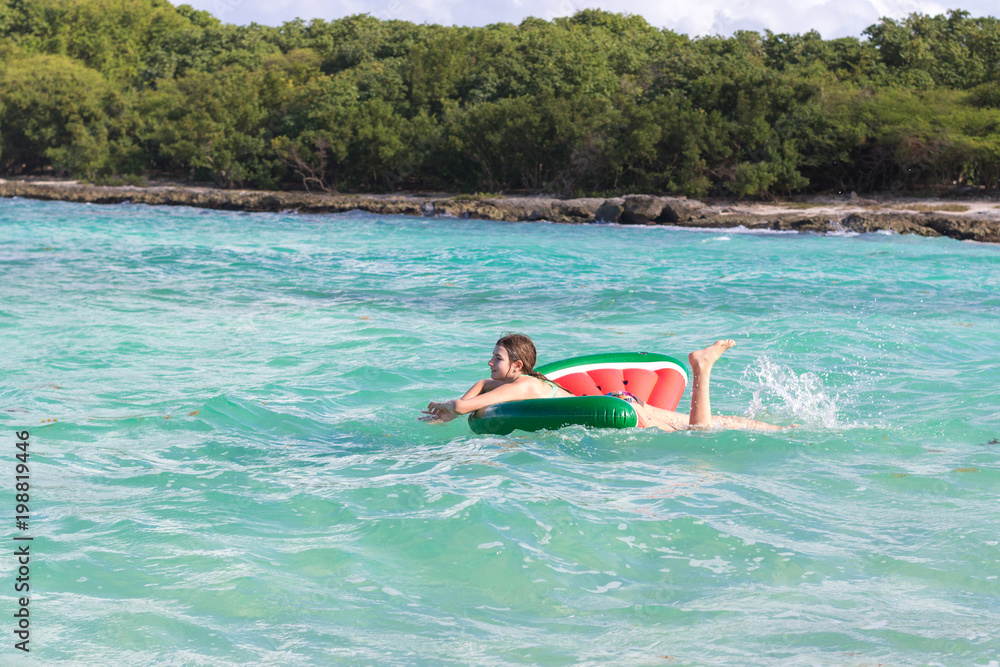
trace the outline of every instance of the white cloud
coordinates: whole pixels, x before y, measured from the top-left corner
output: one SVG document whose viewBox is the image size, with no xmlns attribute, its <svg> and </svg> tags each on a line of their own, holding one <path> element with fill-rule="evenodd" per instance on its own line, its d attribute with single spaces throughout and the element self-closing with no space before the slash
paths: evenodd
<svg viewBox="0 0 1000 667">
<path fill-rule="evenodd" d="M 653 25 L 692 35 L 720 34 L 728 35 L 740 29 L 761 31 L 767 29 L 777 33 L 803 33 L 815 28 L 827 39 L 844 36 L 860 36 L 862 30 L 884 16 L 902 18 L 913 12 L 934 15 L 953 9 L 965 9 L 975 16 L 998 15 L 995 0 L 961 0 L 940 2 L 925 0 L 702 0 L 695 2 L 683 0 L 496 0 L 490 3 L 468 0 L 339 0 L 332 2 L 321 0 L 186 0 L 195 8 L 208 10 L 226 23 L 278 25 L 294 18 L 331 20 L 358 13 L 367 13 L 382 19 L 398 19 L 421 23 L 451 24 L 480 26 L 498 22 L 518 23 L 529 15 L 546 19 L 571 15 L 580 9 L 591 7 L 617 12 L 641 15 Z"/>
</svg>

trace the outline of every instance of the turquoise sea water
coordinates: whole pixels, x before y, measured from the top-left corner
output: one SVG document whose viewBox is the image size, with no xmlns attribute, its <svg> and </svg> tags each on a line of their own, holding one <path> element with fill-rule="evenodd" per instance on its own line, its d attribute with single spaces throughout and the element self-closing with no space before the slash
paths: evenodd
<svg viewBox="0 0 1000 667">
<path fill-rule="evenodd" d="M 0 200 L 0 496 L 7 505 L 7 537 L 31 535 L 31 654 L 13 649 L 15 557 L 0 558 L 0 662 L 21 664 L 750 665 L 996 664 L 1000 657 L 1000 442 L 1000 247 L 897 235 L 832 236 L 344 215 L 308 216 Z M 725 336 L 738 340 L 713 372 L 713 408 L 801 428 L 776 433 L 565 430 L 498 437 L 472 435 L 463 420 L 433 427 L 415 420 L 428 401 L 454 397 L 483 376 L 494 341 L 507 329 L 532 335 L 543 363 L 579 354 L 645 350 L 678 356 Z M 27 532 L 14 528 L 15 431 L 30 430 L 31 520 Z"/>
</svg>

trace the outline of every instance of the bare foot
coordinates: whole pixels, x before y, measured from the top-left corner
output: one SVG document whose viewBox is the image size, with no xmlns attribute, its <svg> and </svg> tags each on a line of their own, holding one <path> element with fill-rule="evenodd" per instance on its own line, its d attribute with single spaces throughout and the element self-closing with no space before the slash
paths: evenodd
<svg viewBox="0 0 1000 667">
<path fill-rule="evenodd" d="M 705 348 L 691 352 L 688 357 L 692 370 L 697 368 L 701 371 L 710 369 L 726 350 L 730 349 L 735 345 L 735 341 L 731 339 L 725 339 L 717 341 L 713 344 Z"/>
</svg>

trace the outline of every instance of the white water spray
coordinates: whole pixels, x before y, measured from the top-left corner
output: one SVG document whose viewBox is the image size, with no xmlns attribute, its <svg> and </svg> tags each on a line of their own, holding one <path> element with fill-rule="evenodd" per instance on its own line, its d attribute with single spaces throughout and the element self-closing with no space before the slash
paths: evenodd
<svg viewBox="0 0 1000 667">
<path fill-rule="evenodd" d="M 791 368 L 774 362 L 766 357 L 759 357 L 755 364 L 743 371 L 742 382 L 753 390 L 753 399 L 746 413 L 748 417 L 761 419 L 778 417 L 791 419 L 804 425 L 820 426 L 830 428 L 841 426 L 837 418 L 837 403 L 839 395 L 831 396 L 818 375 L 808 372 L 797 375 Z"/>
</svg>

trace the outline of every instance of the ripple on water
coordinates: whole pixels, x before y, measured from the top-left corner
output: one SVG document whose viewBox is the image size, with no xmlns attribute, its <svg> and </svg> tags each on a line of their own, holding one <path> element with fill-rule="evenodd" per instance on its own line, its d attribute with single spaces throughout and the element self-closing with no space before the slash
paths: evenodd
<svg viewBox="0 0 1000 667">
<path fill-rule="evenodd" d="M 836 236 L 384 217 L 245 214 L 138 206 L 104 207 L 10 200 L 0 203 L 0 323 L 5 333 L 0 416 L 10 429 L 31 429 L 32 529 L 42 560 L 38 654 L 48 663 L 277 663 L 648 664 L 670 658 L 690 664 L 804 664 L 950 662 L 985 664 L 997 655 L 996 438 L 1000 398 L 988 359 L 1000 357 L 994 247 L 904 236 Z M 679 356 L 724 336 L 738 339 L 713 371 L 713 409 L 801 427 L 779 432 L 567 429 L 501 437 L 472 435 L 462 420 L 433 428 L 415 419 L 427 401 L 453 397 L 484 375 L 490 348 L 505 329 L 533 335 L 542 362 L 598 351 L 648 350 Z"/>
</svg>

